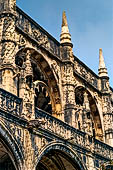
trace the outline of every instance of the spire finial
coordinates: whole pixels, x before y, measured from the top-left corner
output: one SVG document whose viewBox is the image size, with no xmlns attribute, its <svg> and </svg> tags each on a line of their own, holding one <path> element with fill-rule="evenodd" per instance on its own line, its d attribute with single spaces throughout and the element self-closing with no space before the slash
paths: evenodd
<svg viewBox="0 0 113 170">
<path fill-rule="evenodd" d="M 62 28 L 64 26 L 68 26 L 66 15 L 66 13 L 67 12 L 63 11 L 62 20 Z"/>
<path fill-rule="evenodd" d="M 99 51 L 99 70 L 98 68 L 99 73 L 98 71 L 99 77 L 108 77 L 107 69 L 106 68 L 103 55 L 102 50 L 102 48 L 100 48 Z"/>
<path fill-rule="evenodd" d="M 63 11 L 62 20 L 62 29 L 60 37 L 60 43 L 63 44 L 68 43 L 72 45 L 71 40 L 71 34 L 70 36 L 68 25 L 65 11 Z"/>
</svg>

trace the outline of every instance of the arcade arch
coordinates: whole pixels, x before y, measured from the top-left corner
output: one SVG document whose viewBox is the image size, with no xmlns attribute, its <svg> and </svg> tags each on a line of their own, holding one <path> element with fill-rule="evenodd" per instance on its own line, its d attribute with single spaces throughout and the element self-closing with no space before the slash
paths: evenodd
<svg viewBox="0 0 113 170">
<path fill-rule="evenodd" d="M 95 99 L 94 99 L 89 91 L 85 88 L 81 86 L 80 86 L 75 89 L 75 98 L 76 106 L 80 108 L 81 109 L 79 113 L 78 111 L 76 115 L 76 120 L 78 123 L 77 127 L 81 130 L 82 130 L 94 136 L 95 138 L 100 140 L 103 141 L 103 132 L 102 128 L 101 119 L 99 113 L 99 111 L 97 107 Z"/>
<path fill-rule="evenodd" d="M 29 49 L 30 55 L 30 60 L 32 75 L 28 76 L 27 78 L 27 82 L 29 82 L 30 87 L 31 85 L 34 86 L 35 96 L 35 107 L 37 107 L 54 115 L 57 117 L 57 113 L 61 113 L 61 104 L 60 93 L 56 78 L 55 77 L 53 70 L 51 68 L 50 63 L 48 63 L 47 58 L 47 54 L 43 53 L 40 53 L 40 52 L 30 48 L 26 48 L 21 50 L 16 54 L 15 61 L 15 63 L 18 68 L 20 71 L 20 72 L 24 71 L 26 63 L 26 54 Z M 18 86 L 20 86 L 21 82 L 17 83 L 19 84 Z M 19 91 L 19 87 L 18 87 L 18 91 Z M 31 82 L 32 80 L 32 84 Z M 19 92 L 17 93 L 19 94 Z"/>
<path fill-rule="evenodd" d="M 55 144 L 51 144 L 44 149 L 42 153 L 39 157 L 36 168 L 36 170 L 66 170 L 87 170 L 87 169 L 84 163 L 83 162 L 74 151 L 65 145 L 61 143 L 53 143 Z"/>
<path fill-rule="evenodd" d="M 10 132 L 5 125 L 3 121 L 0 121 L 0 170 L 5 170 L 3 169 L 12 170 L 18 170 L 22 168 L 23 160 L 23 154 L 21 148 L 19 147 L 17 142 L 15 138 Z"/>
<path fill-rule="evenodd" d="M 16 170 L 17 169 L 14 165 L 13 161 L 11 160 L 13 159 L 11 155 L 10 150 L 9 151 L 8 147 L 4 146 L 6 145 L 2 143 L 4 142 L 0 139 L 0 170 L 6 170 L 4 169 L 11 170 Z"/>
</svg>

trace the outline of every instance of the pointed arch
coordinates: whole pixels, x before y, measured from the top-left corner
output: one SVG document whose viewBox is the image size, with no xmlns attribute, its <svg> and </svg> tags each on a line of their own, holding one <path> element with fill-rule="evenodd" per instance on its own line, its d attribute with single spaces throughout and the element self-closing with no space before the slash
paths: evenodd
<svg viewBox="0 0 113 170">
<path fill-rule="evenodd" d="M 75 101 L 77 106 L 83 108 L 84 111 L 84 94 L 86 91 L 87 95 L 87 96 L 89 104 L 90 111 L 87 111 L 87 110 L 85 107 L 87 114 L 88 112 L 87 116 L 87 118 L 88 120 L 90 116 L 90 112 L 91 113 L 93 121 L 92 124 L 92 128 L 94 129 L 94 133 L 92 130 L 92 134 L 95 135 L 96 138 L 102 141 L 103 141 L 103 126 L 100 113 L 99 110 L 96 99 L 92 96 L 91 92 L 83 86 L 77 86 L 75 89 Z M 79 98 L 80 96 L 80 100 Z"/>
<path fill-rule="evenodd" d="M 18 144 L 15 138 L 10 132 L 5 125 L 5 123 L 4 122 L 0 120 L 0 142 L 4 148 L 5 148 L 8 153 L 8 155 L 10 158 L 15 168 L 15 170 L 19 170 L 22 169 L 23 161 L 24 156 L 19 146 L 18 145 Z"/>
<path fill-rule="evenodd" d="M 35 162 L 34 167 L 35 168 L 36 168 L 42 160 L 43 163 L 42 159 L 47 157 L 50 155 L 52 156 L 54 153 L 54 155 L 56 154 L 58 159 L 57 164 L 53 161 L 57 168 L 59 165 L 62 170 L 63 170 L 63 166 L 65 170 L 66 166 L 68 166 L 72 167 L 73 170 L 87 170 L 87 167 L 86 166 L 80 157 L 80 155 L 76 155 L 78 154 L 68 146 L 64 144 L 59 142 L 60 143 L 54 142 L 52 142 L 45 146 L 45 147 L 40 153 L 40 154 Z M 65 164 L 65 161 L 67 161 L 67 164 Z"/>
<path fill-rule="evenodd" d="M 44 77 L 45 77 L 44 83 L 46 82 L 48 86 L 48 89 L 47 87 L 50 96 L 52 108 L 52 114 L 57 117 L 59 113 L 60 115 L 62 110 L 61 98 L 61 94 L 58 82 L 58 75 L 55 75 L 55 73 L 53 69 L 50 61 L 48 56 L 45 51 L 38 50 L 28 47 L 24 48 L 23 48 L 18 51 L 15 57 L 15 61 L 17 65 L 20 64 L 20 67 L 22 64 L 23 61 L 24 63 L 25 58 L 23 57 L 27 50 L 29 50 L 31 54 L 31 61 L 33 69 L 34 72 L 36 73 L 34 77 L 34 81 L 37 81 L 36 74 L 39 72 L 41 72 L 41 76 Z M 20 63 L 19 63 L 18 59 L 20 58 Z M 39 68 L 37 69 L 36 66 L 37 67 Z M 35 70 L 36 67 L 37 70 L 36 70 Z M 41 80 L 40 78 L 39 80 Z"/>
</svg>

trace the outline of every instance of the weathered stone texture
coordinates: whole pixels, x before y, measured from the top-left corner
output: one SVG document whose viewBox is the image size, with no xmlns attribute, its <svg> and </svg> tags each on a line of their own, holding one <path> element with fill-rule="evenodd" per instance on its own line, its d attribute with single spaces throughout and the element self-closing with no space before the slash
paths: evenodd
<svg viewBox="0 0 113 170">
<path fill-rule="evenodd" d="M 63 14 L 62 30 L 59 43 L 42 28 L 31 19 L 18 8 L 15 8 L 16 0 L 1 0 L 0 5 L 1 10 L 0 17 L 0 169 L 8 169 L 9 165 L 12 169 L 25 170 L 59 170 L 57 169 L 66 170 L 96 170 L 103 167 L 112 166 L 113 154 L 113 90 L 109 84 L 109 79 L 103 58 L 102 49 L 99 50 L 99 74 L 97 75 L 76 57 L 73 54 L 73 45 L 71 41 L 71 36 L 69 32 L 65 11 Z"/>
</svg>

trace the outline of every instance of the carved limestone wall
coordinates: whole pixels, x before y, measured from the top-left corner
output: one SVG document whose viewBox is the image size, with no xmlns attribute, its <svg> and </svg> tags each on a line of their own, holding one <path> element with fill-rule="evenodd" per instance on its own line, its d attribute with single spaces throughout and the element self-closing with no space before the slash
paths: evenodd
<svg viewBox="0 0 113 170">
<path fill-rule="evenodd" d="M 46 163 L 50 167 L 55 164 L 51 160 L 57 160 L 55 156 L 56 152 L 60 160 L 56 163 L 63 162 L 65 166 L 65 159 L 68 166 L 72 167 L 71 162 L 67 161 L 66 157 L 62 158 L 62 152 L 68 155 L 70 160 L 72 159 L 78 167 L 84 170 L 94 170 L 100 168 L 101 165 L 113 159 L 113 148 L 108 145 L 113 145 L 113 91 L 110 87 L 108 78 L 100 78 L 83 63 L 73 55 L 72 46 L 71 42 L 69 43 L 59 43 L 48 33 L 17 7 L 16 9 L 17 17 L 15 14 L 15 0 L 11 0 L 7 1 L 3 0 L 0 3 L 1 12 L 2 10 L 6 11 L 0 15 L 0 142 L 4 140 L 4 144 L 6 141 L 6 148 L 12 148 L 15 157 L 13 160 L 18 162 L 20 170 L 35 170 L 38 163 Z M 6 155 L 10 157 L 9 151 Z"/>
</svg>

